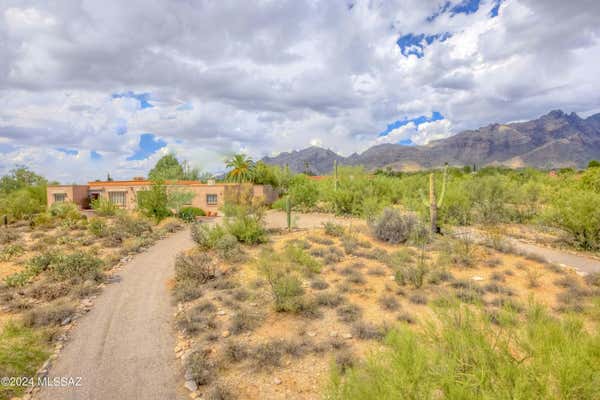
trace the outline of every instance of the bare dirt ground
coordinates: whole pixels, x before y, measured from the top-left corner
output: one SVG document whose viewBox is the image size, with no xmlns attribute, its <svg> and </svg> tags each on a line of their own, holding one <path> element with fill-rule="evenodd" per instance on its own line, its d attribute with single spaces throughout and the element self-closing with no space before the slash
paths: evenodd
<svg viewBox="0 0 600 400">
<path fill-rule="evenodd" d="M 88 315 L 82 318 L 72 330 L 70 339 L 49 373 L 50 377 L 81 377 L 81 387 L 44 387 L 37 398 L 46 400 L 89 399 L 105 400 L 112 399 L 151 399 L 162 400 L 179 398 L 177 391 L 177 381 L 178 365 L 173 353 L 174 343 L 171 319 L 173 309 L 167 284 L 173 273 L 174 258 L 177 253 L 193 245 L 187 229 L 160 241 L 145 252 L 136 256 L 116 277 L 116 282 L 107 286 Z"/>
</svg>

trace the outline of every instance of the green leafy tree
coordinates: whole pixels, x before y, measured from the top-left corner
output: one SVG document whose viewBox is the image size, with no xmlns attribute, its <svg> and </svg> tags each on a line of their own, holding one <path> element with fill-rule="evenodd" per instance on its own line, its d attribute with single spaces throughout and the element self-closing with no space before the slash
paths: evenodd
<svg viewBox="0 0 600 400">
<path fill-rule="evenodd" d="M 228 171 L 227 178 L 230 181 L 239 183 L 248 182 L 252 181 L 255 164 L 251 158 L 243 154 L 235 154 L 232 158 L 226 161 L 226 167 L 231 169 Z"/>
<path fill-rule="evenodd" d="M 596 160 L 590 160 L 588 164 L 588 168 L 595 168 L 600 167 L 600 161 Z"/>
<path fill-rule="evenodd" d="M 179 162 L 174 154 L 167 154 L 160 159 L 156 164 L 154 168 L 150 170 L 149 175 L 149 179 L 153 181 L 176 180 L 180 180 L 184 179 L 184 171 L 182 166 Z"/>
<path fill-rule="evenodd" d="M 158 222 L 172 214 L 168 207 L 169 198 L 166 187 L 163 181 L 154 181 L 150 189 L 146 191 L 141 191 L 137 193 L 137 199 L 138 209 L 145 215 L 156 220 Z"/>
<path fill-rule="evenodd" d="M 0 179 L 0 215 L 7 215 L 11 218 L 16 219 L 28 218 L 35 214 L 44 210 L 46 206 L 46 190 L 47 182 L 45 178 L 33 172 L 28 168 L 24 166 L 18 166 Z"/>
<path fill-rule="evenodd" d="M 172 189 L 168 191 L 167 198 L 167 207 L 173 210 L 177 214 L 179 213 L 182 207 L 186 205 L 190 205 L 195 195 L 192 191 L 188 190 L 178 189 Z"/>
</svg>

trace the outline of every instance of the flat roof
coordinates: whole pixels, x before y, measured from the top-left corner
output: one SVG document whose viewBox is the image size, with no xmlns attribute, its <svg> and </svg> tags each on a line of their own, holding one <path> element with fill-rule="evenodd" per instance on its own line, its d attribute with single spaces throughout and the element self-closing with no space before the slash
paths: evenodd
<svg viewBox="0 0 600 400">
<path fill-rule="evenodd" d="M 119 186 L 147 186 L 152 185 L 152 181 L 146 180 L 126 180 L 124 181 L 91 181 L 84 185 L 75 184 L 57 185 L 49 185 L 46 187 L 92 187 Z M 199 181 L 189 180 L 173 181 L 165 181 L 166 185 L 196 186 L 236 186 L 241 184 L 229 182 L 216 182 L 212 184 L 203 183 Z M 262 186 L 264 185 L 251 184 L 254 186 Z M 242 183 L 242 185 L 248 184 L 250 183 Z"/>
</svg>

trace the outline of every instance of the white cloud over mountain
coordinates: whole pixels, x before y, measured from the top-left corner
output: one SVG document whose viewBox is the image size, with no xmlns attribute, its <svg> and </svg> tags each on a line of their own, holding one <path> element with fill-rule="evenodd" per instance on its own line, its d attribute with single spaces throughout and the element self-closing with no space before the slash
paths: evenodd
<svg viewBox="0 0 600 400">
<path fill-rule="evenodd" d="M 68 182 L 105 177 L 107 172 L 121 179 L 145 173 L 161 154 L 171 151 L 205 169 L 219 170 L 226 155 L 243 150 L 256 157 L 316 144 L 347 154 L 381 143 L 408 139 L 421 145 L 463 130 L 491 123 L 533 118 L 555 108 L 584 113 L 600 108 L 600 74 L 596 73 L 600 55 L 600 2 L 589 0 L 562 1 L 558 0 L 405 1 L 238 1 L 190 2 L 161 0 L 151 1 L 79 1 L 61 2 L 0 0 L 0 174 L 17 164 L 26 164 L 51 178 Z M 140 135 L 149 133 L 165 146 L 146 158 L 140 148 Z M 438 111 L 444 119 L 403 125 L 382 136 L 378 134 L 392 123 L 430 115 Z"/>
</svg>

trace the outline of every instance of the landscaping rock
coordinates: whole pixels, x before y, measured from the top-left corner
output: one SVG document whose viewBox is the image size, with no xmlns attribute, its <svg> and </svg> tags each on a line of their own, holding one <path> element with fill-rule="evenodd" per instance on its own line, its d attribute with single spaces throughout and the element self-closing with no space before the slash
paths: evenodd
<svg viewBox="0 0 600 400">
<path fill-rule="evenodd" d="M 191 392 L 195 392 L 198 388 L 198 387 L 195 381 L 191 380 L 186 380 L 184 387 L 190 391 Z"/>
</svg>

